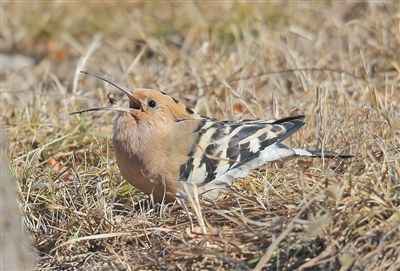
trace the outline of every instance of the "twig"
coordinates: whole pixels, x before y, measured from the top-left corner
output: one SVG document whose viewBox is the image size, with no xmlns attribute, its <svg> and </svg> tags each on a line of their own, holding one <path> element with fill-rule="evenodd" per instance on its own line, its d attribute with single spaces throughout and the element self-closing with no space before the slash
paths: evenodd
<svg viewBox="0 0 400 271">
<path fill-rule="evenodd" d="M 73 84 L 72 93 L 76 93 L 78 85 L 79 78 L 79 74 L 81 70 L 83 70 L 85 66 L 87 61 L 89 58 L 99 46 L 100 45 L 101 35 L 97 34 L 99 35 L 95 35 L 86 53 L 79 61 L 75 70 L 75 72 L 73 80 Z"/>
<path fill-rule="evenodd" d="M 286 228 L 274 242 L 269 246 L 267 251 L 262 257 L 253 270 L 256 271 L 261 271 L 262 269 L 268 262 L 272 256 L 272 255 L 275 250 L 279 245 L 286 237 L 292 230 L 296 221 L 300 216 L 314 201 L 314 199 L 312 199 L 304 205 L 298 213 L 291 221 Z"/>
<path fill-rule="evenodd" d="M 52 251 L 54 251 L 64 246 L 78 242 L 89 240 L 107 239 L 109 238 L 125 236 L 132 234 L 128 232 L 121 232 L 119 233 L 110 233 L 98 234 L 71 239 L 67 241 L 52 249 Z M 135 236 L 136 238 L 139 237 L 144 236 L 144 234 L 140 234 L 139 236 Z"/>
<path fill-rule="evenodd" d="M 287 69 L 275 71 L 263 72 L 245 77 L 228 79 L 229 80 L 225 80 L 230 83 L 239 81 L 244 80 L 248 80 L 260 77 L 277 74 L 291 73 L 298 72 L 324 72 L 335 73 L 344 74 L 356 79 L 364 81 L 366 81 L 365 77 L 359 76 L 358 76 L 350 72 L 338 69 L 326 68 L 294 68 L 292 69 Z M 218 82 L 214 81 L 209 84 L 208 84 L 203 87 L 210 87 L 215 86 L 221 84 L 221 82 Z"/>
<path fill-rule="evenodd" d="M 42 151 L 49 146 L 54 144 L 65 139 L 66 138 L 74 134 L 75 132 L 74 130 L 74 132 L 67 134 L 56 139 L 44 145 L 29 152 L 14 159 L 14 161 L 17 161 L 26 157 L 31 156 L 29 155 L 34 154 Z"/>
</svg>

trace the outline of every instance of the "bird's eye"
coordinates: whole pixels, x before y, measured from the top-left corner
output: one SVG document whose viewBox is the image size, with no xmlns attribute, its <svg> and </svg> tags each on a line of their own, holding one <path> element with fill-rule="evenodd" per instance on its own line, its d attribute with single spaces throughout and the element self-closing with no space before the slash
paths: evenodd
<svg viewBox="0 0 400 271">
<path fill-rule="evenodd" d="M 148 106 L 152 108 L 155 108 L 157 105 L 156 101 L 152 100 L 149 100 L 148 102 Z"/>
</svg>

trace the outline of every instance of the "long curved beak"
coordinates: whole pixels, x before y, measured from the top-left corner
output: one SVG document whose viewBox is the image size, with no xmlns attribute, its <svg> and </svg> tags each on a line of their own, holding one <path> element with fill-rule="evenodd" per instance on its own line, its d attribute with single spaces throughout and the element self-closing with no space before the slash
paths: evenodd
<svg viewBox="0 0 400 271">
<path fill-rule="evenodd" d="M 71 115 L 80 114 L 88 112 L 99 111 L 109 111 L 120 112 L 131 113 L 128 109 L 116 107 L 97 107 L 93 108 L 90 108 L 77 111 L 76 111 L 69 113 Z"/>
<path fill-rule="evenodd" d="M 129 100 L 135 100 L 140 103 L 130 92 L 117 84 L 97 74 L 92 73 L 85 71 L 80 71 L 80 73 L 94 77 L 111 85 L 117 89 L 122 92 L 127 96 L 128 96 Z"/>
<path fill-rule="evenodd" d="M 130 93 L 130 91 L 125 89 L 117 84 L 117 83 L 112 82 L 112 81 L 105 78 L 104 77 L 97 74 L 92 73 L 85 71 L 80 71 L 80 73 L 94 77 L 109 84 L 117 89 L 126 95 L 129 99 L 129 108 L 132 109 L 143 111 L 144 111 L 143 108 L 142 103 Z M 84 110 L 81 112 L 75 112 L 77 113 L 81 113 L 91 111 L 97 111 L 95 107 L 95 110 Z"/>
</svg>

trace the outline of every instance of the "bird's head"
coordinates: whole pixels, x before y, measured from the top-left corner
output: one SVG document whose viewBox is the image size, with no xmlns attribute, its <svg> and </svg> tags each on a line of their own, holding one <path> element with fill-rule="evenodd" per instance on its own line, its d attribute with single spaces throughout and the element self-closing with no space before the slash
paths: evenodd
<svg viewBox="0 0 400 271">
<path fill-rule="evenodd" d="M 196 113 L 174 98 L 161 91 L 149 89 L 135 89 L 131 91 L 125 89 L 113 82 L 98 75 L 85 72 L 81 72 L 83 73 L 97 78 L 110 84 L 120 91 L 124 93 L 128 100 L 127 106 L 112 106 L 91 108 L 71 113 L 72 114 L 78 114 L 86 112 L 104 110 L 115 111 L 119 113 L 118 118 L 130 124 L 130 126 L 134 125 L 146 125 L 151 124 L 153 126 L 158 124 L 154 122 L 161 122 L 176 121 L 186 119 L 191 119 L 199 117 Z"/>
<path fill-rule="evenodd" d="M 122 112 L 119 114 L 124 114 L 129 117 L 138 124 L 145 123 L 150 123 L 156 120 L 165 122 L 168 121 L 175 121 L 185 119 L 192 119 L 196 115 L 195 112 L 188 108 L 182 103 L 181 103 L 172 97 L 161 91 L 149 89 L 135 89 L 127 94 L 129 101 L 127 112 Z"/>
</svg>

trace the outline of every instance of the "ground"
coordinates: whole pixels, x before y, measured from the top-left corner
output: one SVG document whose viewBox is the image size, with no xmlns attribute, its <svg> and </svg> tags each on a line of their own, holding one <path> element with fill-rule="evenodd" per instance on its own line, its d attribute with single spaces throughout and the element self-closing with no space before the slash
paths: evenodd
<svg viewBox="0 0 400 271">
<path fill-rule="evenodd" d="M 399 6 L 396 1 L 366 2 L 336 1 L 274 1 L 268 2 L 220 1 L 155 2 L 141 1 L 130 3 L 91 2 L 85 3 L 55 1 L 0 3 L 0 120 L 8 135 L 10 168 L 17 181 L 18 201 L 37 256 L 36 270 L 247 270 L 264 266 L 264 270 L 398 270 L 400 263 L 400 88 L 400 35 Z M 306 114 L 306 126 L 285 142 L 293 146 L 328 149 L 355 156 L 349 160 L 298 159 L 269 164 L 237 183 L 225 197 L 215 202 L 201 202 L 183 207 L 179 205 L 155 205 L 121 178 L 115 161 L 111 139 L 112 113 L 99 113 L 71 116 L 70 112 L 93 106 L 108 106 L 111 95 L 117 100 L 120 96 L 114 89 L 100 81 L 78 74 L 81 69 L 103 75 L 128 88 L 142 87 L 161 89 L 202 113 L 219 119 L 276 118 L 299 114 Z"/>
</svg>

